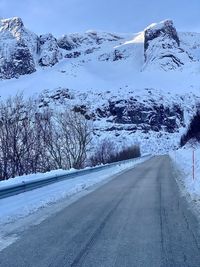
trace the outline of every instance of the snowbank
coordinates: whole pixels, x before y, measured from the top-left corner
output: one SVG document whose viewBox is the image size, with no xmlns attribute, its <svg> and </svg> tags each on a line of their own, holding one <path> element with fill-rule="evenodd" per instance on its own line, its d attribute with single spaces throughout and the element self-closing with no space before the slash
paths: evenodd
<svg viewBox="0 0 200 267">
<path fill-rule="evenodd" d="M 172 152 L 171 151 L 170 155 L 177 169 L 178 175 L 178 181 L 185 193 L 190 195 L 191 199 L 196 202 L 199 201 L 200 204 L 200 148 L 195 149 L 194 154 L 194 180 L 193 177 L 193 148 L 189 146 Z"/>
<path fill-rule="evenodd" d="M 0 188 L 5 187 L 3 186 L 15 185 L 19 184 L 36 180 L 36 179 L 45 178 L 55 177 L 56 176 L 63 175 L 77 171 L 74 169 L 67 170 L 57 169 L 59 170 L 55 170 L 44 173 L 40 173 L 32 174 L 27 175 L 19 176 L 5 180 L 0 181 Z"/>
</svg>

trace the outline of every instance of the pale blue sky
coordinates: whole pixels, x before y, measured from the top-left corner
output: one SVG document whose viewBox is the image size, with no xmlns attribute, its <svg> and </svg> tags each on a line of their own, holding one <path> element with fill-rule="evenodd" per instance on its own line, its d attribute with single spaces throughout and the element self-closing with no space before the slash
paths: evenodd
<svg viewBox="0 0 200 267">
<path fill-rule="evenodd" d="M 22 18 L 25 24 L 25 26 L 38 34 L 52 32 L 54 35 L 59 36 L 65 33 L 87 31 L 85 30 L 92 29 L 116 32 L 138 32 L 153 22 L 157 22 L 169 18 L 173 19 L 178 30 L 193 31 L 200 32 L 200 0 L 167 0 L 163 1 L 151 0 L 83 0 L 0 0 L 0 16 L 5 18 L 14 16 L 18 16 Z"/>
</svg>

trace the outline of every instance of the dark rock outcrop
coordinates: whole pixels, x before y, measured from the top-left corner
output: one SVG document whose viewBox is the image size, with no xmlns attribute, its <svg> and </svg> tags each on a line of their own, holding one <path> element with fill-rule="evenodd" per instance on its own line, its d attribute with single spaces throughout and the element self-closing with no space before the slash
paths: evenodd
<svg viewBox="0 0 200 267">
<path fill-rule="evenodd" d="M 58 44 L 60 48 L 67 50 L 72 50 L 81 46 L 82 45 L 95 46 L 93 47 L 100 45 L 105 42 L 107 41 L 112 42 L 117 41 L 121 39 L 121 37 L 110 33 L 99 33 L 94 31 L 90 31 L 84 34 L 73 34 L 65 35 L 62 37 L 58 39 Z"/>
<path fill-rule="evenodd" d="M 159 37 L 161 37 L 165 39 L 170 39 L 175 42 L 179 47 L 180 45 L 180 41 L 175 27 L 174 26 L 172 21 L 171 20 L 167 20 L 163 22 L 162 22 L 159 24 L 150 26 L 145 30 L 144 37 L 145 38 L 144 43 L 144 47 L 145 53 L 148 48 L 151 41 Z M 168 47 L 167 45 L 167 48 L 171 48 L 170 43 Z"/>
<path fill-rule="evenodd" d="M 196 141 L 200 142 L 200 113 L 198 110 L 197 113 L 193 116 L 186 132 L 181 138 L 180 145 L 183 146 L 188 142 L 193 140 L 194 142 Z"/>
<path fill-rule="evenodd" d="M 0 61 L 0 78 L 5 79 L 16 78 L 20 76 L 21 75 L 30 74 L 34 72 L 35 70 L 35 66 L 34 61 L 32 55 L 27 47 L 21 43 L 17 43 L 15 47 L 10 54 L 10 56 L 9 60 L 7 59 L 1 58 Z"/>
<path fill-rule="evenodd" d="M 151 67 L 155 70 L 156 68 L 161 69 L 166 71 L 171 70 L 177 69 L 181 67 L 186 63 L 193 60 L 192 59 L 189 54 L 180 47 L 180 41 L 176 29 L 173 24 L 172 20 L 167 20 L 157 24 L 152 24 L 145 30 L 144 35 L 144 48 L 145 64 L 144 68 L 151 68 Z"/>
<path fill-rule="evenodd" d="M 126 97 L 115 101 L 116 96 L 110 97 L 109 96 L 104 99 L 104 104 L 99 105 L 98 102 L 102 103 L 102 95 L 93 95 L 97 102 L 95 103 L 88 102 L 86 97 L 84 104 L 76 98 L 71 96 L 70 90 L 60 89 L 54 92 L 44 93 L 41 97 L 43 103 L 50 103 L 56 100 L 56 103 L 64 103 L 70 106 L 74 111 L 82 114 L 87 118 L 97 122 L 100 121 L 99 125 L 101 125 L 101 121 L 104 120 L 105 131 L 109 131 L 118 130 L 119 132 L 124 130 L 130 132 L 143 131 L 141 132 L 147 133 L 150 131 L 172 133 L 178 132 L 181 127 L 185 127 L 184 110 L 180 103 L 173 102 L 168 105 L 163 104 L 169 100 L 157 95 L 152 95 L 144 99 L 132 96 Z"/>
<path fill-rule="evenodd" d="M 56 64 L 62 57 L 62 53 L 60 52 L 58 44 L 56 38 L 51 34 L 47 34 L 45 35 L 41 35 L 40 38 L 40 51 L 39 64 L 42 66 L 52 66 Z"/>
<path fill-rule="evenodd" d="M 77 51 L 73 51 L 75 52 L 67 53 L 65 56 L 65 58 L 77 58 L 81 56 L 81 52 Z"/>
<path fill-rule="evenodd" d="M 62 37 L 58 39 L 58 46 L 63 49 L 66 50 L 71 50 L 78 47 L 79 45 L 79 38 L 74 37 L 76 36 L 73 37 L 73 35 L 67 36 L 69 35 L 66 35 L 62 36 Z"/>
<path fill-rule="evenodd" d="M 0 40 L 1 38 L 0 47 L 0 79 L 7 79 L 15 77 L 19 77 L 20 75 L 29 74 L 35 71 L 35 65 L 34 56 L 37 52 L 38 46 L 38 39 L 36 35 L 32 33 L 25 29 L 22 20 L 16 17 L 11 19 L 4 19 L 0 21 Z"/>
<path fill-rule="evenodd" d="M 115 50 L 110 53 L 105 53 L 99 56 L 98 59 L 100 61 L 117 61 L 125 59 L 129 57 L 126 52 L 125 50 L 121 49 L 113 49 Z"/>
<path fill-rule="evenodd" d="M 136 99 L 126 99 L 128 100 L 113 101 L 109 101 L 107 105 L 101 108 L 98 108 L 96 111 L 97 116 L 104 118 L 108 118 L 109 122 L 111 122 L 123 125 L 130 124 L 135 127 L 135 129 L 158 131 L 163 131 L 171 133 L 176 132 L 180 127 L 184 125 L 184 116 L 183 111 L 179 105 L 175 104 L 170 108 L 169 107 L 165 107 L 161 104 L 157 104 L 156 102 L 151 102 L 151 106 L 145 104 L 137 101 Z M 113 119 L 109 119 L 111 117 Z"/>
</svg>

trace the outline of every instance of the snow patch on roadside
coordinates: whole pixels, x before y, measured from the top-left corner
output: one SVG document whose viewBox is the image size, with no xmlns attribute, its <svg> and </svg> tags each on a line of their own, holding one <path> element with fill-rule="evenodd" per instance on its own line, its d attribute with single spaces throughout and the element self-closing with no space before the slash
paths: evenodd
<svg viewBox="0 0 200 267">
<path fill-rule="evenodd" d="M 200 148 L 196 147 L 195 151 L 194 164 L 194 180 L 193 177 L 193 149 L 191 146 L 187 145 L 187 146 L 175 151 L 169 153 L 173 163 L 176 174 L 176 178 L 181 191 L 193 205 L 194 209 L 198 214 L 200 217 Z"/>
</svg>

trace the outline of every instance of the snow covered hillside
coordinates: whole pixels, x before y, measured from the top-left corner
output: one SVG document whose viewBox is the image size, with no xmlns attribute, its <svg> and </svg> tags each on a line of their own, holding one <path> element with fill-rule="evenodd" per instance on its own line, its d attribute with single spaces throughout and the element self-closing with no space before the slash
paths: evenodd
<svg viewBox="0 0 200 267">
<path fill-rule="evenodd" d="M 41 106 L 67 104 L 75 110 L 85 115 L 88 119 L 93 120 L 95 125 L 94 134 L 96 138 L 110 137 L 120 143 L 141 143 L 142 152 L 165 152 L 178 146 L 181 136 L 185 132 L 191 118 L 198 108 L 200 92 L 200 33 L 178 33 L 172 21 L 168 20 L 149 26 L 144 30 L 136 34 L 124 34 L 89 31 L 83 34 L 77 33 L 65 35 L 58 39 L 51 34 L 46 34 L 39 36 L 27 30 L 20 18 L 12 18 L 0 20 L 0 94 L 3 99 L 10 95 L 23 91 L 26 96 L 34 95 L 38 98 Z"/>
</svg>

